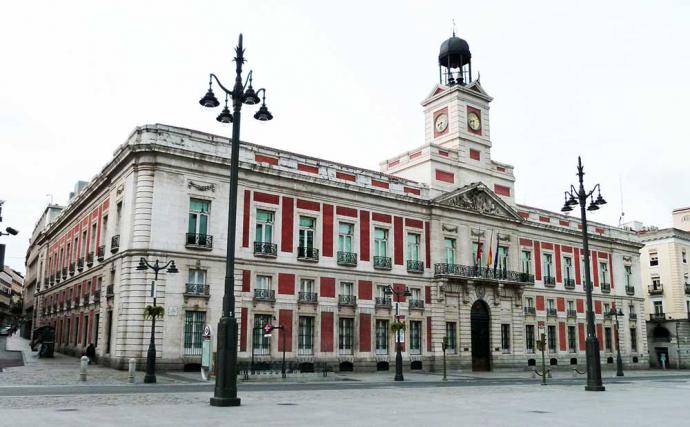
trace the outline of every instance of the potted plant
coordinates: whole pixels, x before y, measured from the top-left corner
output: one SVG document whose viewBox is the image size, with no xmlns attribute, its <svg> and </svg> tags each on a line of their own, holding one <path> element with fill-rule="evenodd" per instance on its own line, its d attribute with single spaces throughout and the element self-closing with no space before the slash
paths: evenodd
<svg viewBox="0 0 690 427">
<path fill-rule="evenodd" d="M 393 333 L 397 333 L 399 331 L 404 331 L 405 329 L 405 323 L 402 321 L 397 320 L 397 321 L 392 322 L 391 327 L 391 329 Z"/>
<path fill-rule="evenodd" d="M 147 305 L 144 311 L 144 315 L 145 319 L 154 318 L 162 318 L 164 314 L 164 307 L 162 306 L 157 306 Z"/>
</svg>

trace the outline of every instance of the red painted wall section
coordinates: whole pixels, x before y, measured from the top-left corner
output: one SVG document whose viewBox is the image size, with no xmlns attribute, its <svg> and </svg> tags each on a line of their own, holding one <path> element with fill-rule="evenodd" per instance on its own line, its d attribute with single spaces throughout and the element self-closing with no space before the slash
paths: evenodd
<svg viewBox="0 0 690 427">
<path fill-rule="evenodd" d="M 602 314 L 602 305 L 601 301 L 596 300 L 595 302 L 594 300 L 594 308 L 595 314 Z"/>
<path fill-rule="evenodd" d="M 240 342 L 240 351 L 246 351 L 247 347 L 247 336 L 248 312 L 248 308 L 242 306 L 241 311 L 240 334 L 239 340 Z"/>
<path fill-rule="evenodd" d="M 370 281 L 360 280 L 358 283 L 358 299 L 361 300 L 371 300 L 372 298 L 372 282 Z"/>
<path fill-rule="evenodd" d="M 580 252 L 579 248 L 574 248 L 574 259 L 573 261 L 575 265 L 575 279 L 577 285 L 581 284 L 581 269 Z"/>
<path fill-rule="evenodd" d="M 436 180 L 443 182 L 452 183 L 454 183 L 454 173 L 444 171 L 437 169 L 435 171 L 435 176 Z"/>
<path fill-rule="evenodd" d="M 403 284 L 393 284 L 393 287 L 395 291 L 399 296 L 393 295 L 392 301 L 405 302 L 406 300 L 406 296 L 404 295 L 405 285 Z"/>
<path fill-rule="evenodd" d="M 422 227 L 423 229 L 423 221 L 415 219 L 410 218 L 406 218 L 404 222 L 406 227 L 417 228 L 421 229 Z"/>
<path fill-rule="evenodd" d="M 609 269 L 610 281 L 611 289 L 615 288 L 614 287 L 613 270 L 612 258 L 612 254 L 609 253 L 608 255 L 609 265 L 608 264 Z"/>
<path fill-rule="evenodd" d="M 254 194 L 254 200 L 257 201 L 265 203 L 274 204 L 279 204 L 279 196 L 277 195 L 269 194 L 255 191 Z"/>
<path fill-rule="evenodd" d="M 249 292 L 250 290 L 250 276 L 251 274 L 249 270 L 243 270 L 242 275 L 242 292 Z"/>
<path fill-rule="evenodd" d="M 327 257 L 333 257 L 333 217 L 334 213 L 333 209 L 333 205 L 327 204 L 323 204 L 323 238 L 321 255 Z"/>
<path fill-rule="evenodd" d="M 283 340 L 286 353 L 292 351 L 292 329 L 293 311 L 286 309 L 281 309 L 279 312 L 279 325 L 283 326 L 286 329 L 279 330 L 278 345 L 278 351 L 283 352 Z M 285 334 L 284 337 L 279 334 Z"/>
<path fill-rule="evenodd" d="M 338 215 L 346 216 L 350 217 L 357 218 L 357 209 L 340 206 L 337 206 L 336 211 Z"/>
<path fill-rule="evenodd" d="M 533 243 L 532 244 L 532 240 L 523 238 L 520 238 L 519 242 L 521 246 L 525 246 L 532 247 Z"/>
<path fill-rule="evenodd" d="M 479 151 L 475 149 L 470 149 L 469 154 L 470 159 L 475 160 L 480 160 L 481 154 L 480 156 L 480 151 Z"/>
<path fill-rule="evenodd" d="M 277 158 L 272 157 L 259 154 L 255 154 L 255 161 L 259 163 L 267 163 L 273 165 L 278 165 L 279 162 Z"/>
<path fill-rule="evenodd" d="M 430 286 L 426 286 L 425 289 L 425 304 L 429 305 L 430 303 L 431 305 L 431 288 Z"/>
<path fill-rule="evenodd" d="M 297 199 L 297 207 L 298 209 L 302 209 L 316 211 L 320 211 L 320 203 L 318 202 L 311 201 L 299 199 Z"/>
<path fill-rule="evenodd" d="M 556 277 L 556 281 L 559 283 L 563 282 L 562 281 L 562 269 L 561 254 L 561 250 L 560 245 L 556 244 L 555 247 L 555 251 Z"/>
<path fill-rule="evenodd" d="M 598 341 L 600 349 L 601 350 L 603 350 L 603 328 L 602 324 L 597 324 L 596 327 L 596 334 Z"/>
<path fill-rule="evenodd" d="M 541 265 L 541 255 L 540 246 L 539 242 L 535 241 L 534 242 L 534 253 L 535 275 L 535 279 L 537 280 L 541 280 L 542 278 Z"/>
<path fill-rule="evenodd" d="M 544 309 L 544 296 L 540 295 L 536 296 L 536 306 L 535 304 L 536 310 L 543 311 Z"/>
<path fill-rule="evenodd" d="M 249 190 L 244 190 L 243 217 L 243 226 L 242 231 L 243 229 L 242 246 L 245 247 L 249 247 L 249 233 L 250 215 L 250 211 L 251 195 Z"/>
<path fill-rule="evenodd" d="M 394 263 L 397 265 L 403 265 L 403 248 L 404 244 L 403 237 L 403 217 L 394 216 Z"/>
<path fill-rule="evenodd" d="M 298 163 L 297 170 L 314 174 L 318 174 L 319 172 L 319 168 L 315 166 Z"/>
<path fill-rule="evenodd" d="M 332 298 L 335 297 L 335 278 L 327 277 L 320 277 L 320 297 L 328 297 Z"/>
<path fill-rule="evenodd" d="M 577 299 L 576 302 L 576 309 L 578 313 L 584 313 L 584 300 L 582 299 Z"/>
<path fill-rule="evenodd" d="M 360 210 L 360 252 L 359 256 L 361 261 L 369 261 L 370 257 L 370 215 L 369 211 Z"/>
<path fill-rule="evenodd" d="M 584 323 L 578 323 L 579 346 L 579 351 L 585 351 L 586 349 L 585 327 Z"/>
<path fill-rule="evenodd" d="M 295 275 L 288 273 L 279 273 L 278 278 L 278 294 L 294 295 L 295 289 Z"/>
<path fill-rule="evenodd" d="M 361 313 L 359 321 L 359 350 L 362 352 L 371 352 L 371 315 L 369 314 Z"/>
<path fill-rule="evenodd" d="M 510 187 L 503 186 L 498 184 L 494 184 L 494 192 L 499 195 L 503 196 L 510 197 L 511 190 Z"/>
<path fill-rule="evenodd" d="M 597 256 L 595 251 L 591 251 L 592 274 L 592 278 L 595 287 L 599 287 L 599 272 Z"/>
<path fill-rule="evenodd" d="M 294 199 L 289 197 L 282 197 L 282 216 L 281 239 L 281 252 L 293 252 L 293 241 L 294 219 Z"/>
<path fill-rule="evenodd" d="M 427 269 L 430 269 L 431 265 L 431 254 L 430 237 L 431 233 L 430 226 L 430 222 L 426 220 L 425 225 L 425 265 Z"/>
<path fill-rule="evenodd" d="M 557 301 L 557 311 L 561 312 L 565 312 L 565 299 L 562 297 L 557 297 L 556 303 Z"/>
<path fill-rule="evenodd" d="M 386 223 L 392 223 L 392 219 L 391 215 L 373 212 L 372 215 L 372 220 L 375 221 Z"/>
<path fill-rule="evenodd" d="M 333 352 L 333 345 L 334 337 L 333 339 L 334 329 L 334 313 L 330 312 L 321 312 L 321 332 L 320 336 L 321 340 L 321 347 L 320 345 L 321 352 Z"/>
<path fill-rule="evenodd" d="M 426 319 L 426 341 L 427 351 L 432 351 L 432 319 L 429 315 Z"/>
<path fill-rule="evenodd" d="M 566 343 L 567 345 L 566 336 L 566 326 L 564 322 L 559 322 L 559 349 L 562 351 L 566 351 Z"/>
</svg>

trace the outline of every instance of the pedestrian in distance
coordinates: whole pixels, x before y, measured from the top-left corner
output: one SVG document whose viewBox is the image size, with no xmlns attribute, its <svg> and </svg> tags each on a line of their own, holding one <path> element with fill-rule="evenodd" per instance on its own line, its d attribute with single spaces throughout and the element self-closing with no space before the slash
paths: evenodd
<svg viewBox="0 0 690 427">
<path fill-rule="evenodd" d="M 85 355 L 89 358 L 89 364 L 95 363 L 96 359 L 96 355 L 94 343 L 90 343 L 88 347 L 87 347 L 85 351 Z"/>
</svg>

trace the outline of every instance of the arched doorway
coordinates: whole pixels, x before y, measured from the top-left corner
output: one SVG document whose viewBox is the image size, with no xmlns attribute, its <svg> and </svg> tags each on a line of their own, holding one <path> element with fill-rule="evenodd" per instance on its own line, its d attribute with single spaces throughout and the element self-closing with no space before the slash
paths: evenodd
<svg viewBox="0 0 690 427">
<path fill-rule="evenodd" d="M 471 325 L 472 359 L 472 367 L 473 371 L 489 371 L 491 358 L 490 345 L 490 321 L 489 308 L 485 302 L 481 300 L 477 300 L 471 307 Z"/>
</svg>

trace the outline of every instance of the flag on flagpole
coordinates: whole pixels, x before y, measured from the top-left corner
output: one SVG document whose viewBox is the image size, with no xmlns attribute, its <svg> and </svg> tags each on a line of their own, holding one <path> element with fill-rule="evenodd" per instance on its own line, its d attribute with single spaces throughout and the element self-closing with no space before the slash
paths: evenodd
<svg viewBox="0 0 690 427">
<path fill-rule="evenodd" d="M 481 236 L 481 229 L 480 229 L 478 234 L 477 249 L 475 264 L 475 266 L 481 266 L 481 255 L 482 251 Z"/>
<path fill-rule="evenodd" d="M 496 255 L 495 257 L 493 266 L 494 274 L 495 275 L 497 270 L 499 258 L 499 239 L 500 235 L 497 231 L 496 244 Z"/>
<path fill-rule="evenodd" d="M 488 268 L 492 265 L 493 261 L 492 243 L 493 241 L 493 230 L 488 241 L 489 250 L 487 258 L 487 268 Z"/>
</svg>

